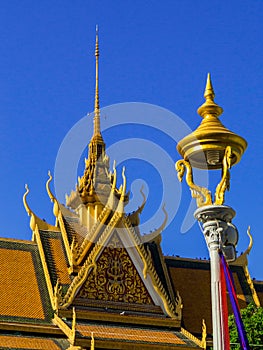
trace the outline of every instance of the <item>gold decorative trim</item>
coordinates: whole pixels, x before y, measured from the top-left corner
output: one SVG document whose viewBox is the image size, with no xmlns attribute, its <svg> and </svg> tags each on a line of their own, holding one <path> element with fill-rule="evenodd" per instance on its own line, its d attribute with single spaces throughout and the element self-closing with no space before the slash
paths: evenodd
<svg viewBox="0 0 263 350">
<path fill-rule="evenodd" d="M 49 178 L 46 183 L 46 189 L 49 197 L 51 201 L 52 202 L 54 203 L 53 210 L 54 215 L 57 219 L 60 210 L 59 207 L 59 203 L 58 201 L 53 194 L 50 188 L 50 184 L 53 178 L 50 171 L 48 171 L 48 174 Z"/>
<path fill-rule="evenodd" d="M 255 291 L 253 280 L 252 280 L 247 266 L 248 265 L 244 266 L 244 272 L 249 286 L 252 294 L 252 296 L 256 306 L 259 307 L 261 306 L 260 301 L 257 294 L 256 289 Z"/>
<path fill-rule="evenodd" d="M 120 219 L 122 215 L 117 211 L 116 211 L 110 221 L 105 230 L 94 247 L 89 256 L 83 265 L 80 269 L 77 276 L 73 280 L 65 296 L 64 296 L 61 308 L 67 308 L 72 302 L 78 290 L 86 279 L 91 268 L 96 268 L 96 263 L 95 261 L 100 252 L 103 248 L 104 245 L 110 234 Z"/>
<path fill-rule="evenodd" d="M 181 300 L 181 298 L 178 291 L 176 296 L 175 296 L 169 275 L 166 263 L 165 264 L 165 260 L 160 244 L 161 244 L 161 240 L 159 240 L 155 243 L 157 243 L 157 248 L 160 258 L 161 263 L 164 273 L 168 289 L 171 299 L 173 304 L 176 304 L 178 300 L 175 298 L 178 298 L 178 294 L 179 296 L 179 300 Z M 161 235 L 160 236 L 161 238 Z M 182 309 L 182 306 L 181 307 Z"/>
<path fill-rule="evenodd" d="M 76 314 L 75 307 L 73 307 L 72 312 L 72 325 L 71 334 L 71 338 L 70 338 L 73 344 L 74 344 L 75 340 L 76 332 Z"/>
<path fill-rule="evenodd" d="M 230 174 L 229 170 L 231 167 L 231 165 L 232 151 L 230 146 L 227 146 L 225 152 L 225 153 L 222 164 L 223 165 L 222 172 L 222 176 L 221 180 L 217 186 L 215 194 L 215 200 L 214 204 L 218 205 L 222 205 L 224 202 L 225 191 L 230 189 Z"/>
<path fill-rule="evenodd" d="M 122 193 L 116 209 L 110 221 L 105 230 L 99 238 L 98 241 L 84 264 L 80 269 L 77 276 L 73 280 L 62 301 L 60 307 L 63 309 L 67 308 L 72 302 L 77 292 L 86 279 L 89 273 L 92 268 L 96 269 L 96 259 L 101 251 L 108 238 L 120 219 L 123 218 L 125 227 L 126 227 L 142 260 L 144 265 L 143 272 L 144 278 L 149 274 L 153 283 L 153 286 L 157 294 L 158 294 L 162 301 L 165 312 L 172 318 L 181 318 L 181 308 L 176 309 L 170 300 L 152 264 L 150 252 L 147 253 L 142 243 L 136 234 L 128 218 L 124 216 L 124 201 L 126 189 L 126 185 L 125 168 L 122 172 L 123 180 L 123 186 L 118 190 Z M 180 302 L 180 297 L 178 296 L 179 304 Z M 114 187 L 111 192 L 113 195 Z M 83 256 L 83 252 L 82 250 L 81 256 Z M 79 263 L 80 259 L 76 262 Z"/>
<path fill-rule="evenodd" d="M 127 180 L 125 174 L 125 167 L 123 167 L 122 170 L 122 176 L 123 182 L 121 194 L 120 200 L 122 203 L 125 199 L 126 190 L 127 184 Z"/>
<path fill-rule="evenodd" d="M 202 341 L 201 341 L 192 334 L 183 328 L 181 328 L 181 333 L 185 336 L 192 341 L 201 348 L 205 349 L 203 345 Z"/>
<path fill-rule="evenodd" d="M 148 234 L 141 236 L 141 239 L 143 243 L 148 242 L 154 241 L 157 242 L 157 240 L 160 245 L 161 241 L 161 233 L 164 229 L 168 220 L 168 214 L 165 208 L 165 203 L 162 208 L 163 211 L 165 216 L 163 221 L 159 228 L 156 229 L 152 232 Z M 129 219 L 131 218 L 129 217 L 128 217 Z"/>
<path fill-rule="evenodd" d="M 39 252 L 45 277 L 49 294 L 51 301 L 53 309 L 55 308 L 54 299 L 53 289 L 49 272 L 48 267 L 46 260 L 44 251 L 41 240 L 40 235 L 37 224 L 34 231 L 34 233 Z"/>
<path fill-rule="evenodd" d="M 26 211 L 31 218 L 30 219 L 30 227 L 33 232 L 34 232 L 37 225 L 40 230 L 60 232 L 59 231 L 58 227 L 51 225 L 46 222 L 42 220 L 35 214 L 33 212 L 29 206 L 27 202 L 27 197 L 30 191 L 28 186 L 26 183 L 25 187 L 26 191 L 23 196 L 23 203 Z"/>
<path fill-rule="evenodd" d="M 247 230 L 247 234 L 249 238 L 249 244 L 245 252 L 243 253 L 239 256 L 237 258 L 234 262 L 230 263 L 233 265 L 238 265 L 243 266 L 248 265 L 248 261 L 247 257 L 249 254 L 252 248 L 253 244 L 253 238 L 250 231 L 250 225 Z"/>
<path fill-rule="evenodd" d="M 139 216 L 142 212 L 145 206 L 146 202 L 146 196 L 144 192 L 143 191 L 143 185 L 140 190 L 140 192 L 142 195 L 143 199 L 142 203 L 134 212 L 130 213 L 127 214 L 128 217 L 132 224 L 136 226 L 139 226 L 140 221 Z"/>
<path fill-rule="evenodd" d="M 186 181 L 191 191 L 192 198 L 196 198 L 197 206 L 198 207 L 215 204 L 216 205 L 220 205 L 224 204 L 225 195 L 225 191 L 230 189 L 230 174 L 229 170 L 232 164 L 233 153 L 231 147 L 227 145 L 225 152 L 222 163 L 222 176 L 220 181 L 216 189 L 214 202 L 213 203 L 211 192 L 207 188 L 196 185 L 193 181 L 193 177 L 192 166 L 188 160 L 182 159 L 176 162 L 175 166 L 177 173 L 178 178 L 181 183 L 183 178 L 186 169 Z"/>
<path fill-rule="evenodd" d="M 50 184 L 53 178 L 50 171 L 48 173 L 49 178 L 46 183 L 46 189 L 49 197 L 52 203 L 53 202 L 54 203 L 53 207 L 53 211 L 54 215 L 56 218 L 57 225 L 59 228 L 62 235 L 62 237 L 64 244 L 68 261 L 72 261 L 71 251 L 65 226 L 63 220 L 63 216 L 61 212 L 60 205 L 58 201 L 53 194 L 50 188 Z"/>
<path fill-rule="evenodd" d="M 249 244 L 245 252 L 237 258 L 233 264 L 234 265 L 239 265 L 243 266 L 244 272 L 246 278 L 252 294 L 253 299 L 257 307 L 261 306 L 260 303 L 256 290 L 255 290 L 253 281 L 251 278 L 248 268 L 248 258 L 247 258 L 253 246 L 253 238 L 250 231 L 250 225 L 247 230 L 247 234 L 249 238 Z"/>
<path fill-rule="evenodd" d="M 95 345 L 94 332 L 91 332 L 91 345 L 90 350 L 95 350 Z"/>
<path fill-rule="evenodd" d="M 75 346 L 76 326 L 76 315 L 75 308 L 73 308 L 72 319 L 72 328 L 71 328 L 56 314 L 54 314 L 53 323 L 60 328 L 67 337 L 70 343 L 70 348 L 69 346 L 68 350 L 80 350 L 84 349 L 80 346 Z"/>
<path fill-rule="evenodd" d="M 80 265 L 85 257 L 86 254 L 89 249 L 94 241 L 96 236 L 102 227 L 105 223 L 109 216 L 112 211 L 112 209 L 111 209 L 106 206 L 105 206 L 98 218 L 98 220 L 92 227 L 90 232 L 85 238 L 82 244 L 79 249 L 78 257 L 76 263 L 78 265 Z"/>
<path fill-rule="evenodd" d="M 94 301 L 90 304 L 94 306 L 92 307 L 107 305 L 112 302 L 116 302 L 123 311 L 131 303 L 133 307 L 137 303 L 137 307 L 140 311 L 141 306 L 149 305 L 153 307 L 152 299 L 147 289 L 143 280 L 138 272 L 136 266 L 124 244 L 117 228 L 113 231 L 108 240 L 101 253 L 96 261 L 97 267 L 95 273 L 91 271 L 78 293 L 78 300 L 84 298 L 83 303 L 80 301 L 77 305 L 84 305 L 86 297 L 87 298 Z"/>
<path fill-rule="evenodd" d="M 79 250 L 79 257 L 78 264 L 82 263 L 81 262 L 80 259 L 83 259 L 87 252 L 87 249 L 89 249 L 90 245 L 89 243 L 94 241 L 94 237 L 101 228 L 101 227 L 105 222 L 107 219 L 109 215 L 115 208 L 116 204 L 114 198 L 114 192 L 116 189 L 117 175 L 115 162 L 114 160 L 113 167 L 113 180 L 109 197 L 107 202 L 105 206 L 99 216 L 97 221 L 92 227 L 90 232 L 85 238 Z"/>
<path fill-rule="evenodd" d="M 61 231 L 62 237 L 64 244 L 68 261 L 69 261 L 69 263 L 73 260 L 72 255 L 72 253 L 68 238 L 68 236 L 63 219 L 63 215 L 60 209 L 59 208 L 58 218 L 57 216 L 59 226 Z"/>
<path fill-rule="evenodd" d="M 205 350 L 206 348 L 206 343 L 207 333 L 207 329 L 206 324 L 204 318 L 202 321 L 202 341 L 201 339 L 202 346 Z"/>
<path fill-rule="evenodd" d="M 65 308 L 69 307 L 74 299 L 75 295 L 80 287 L 87 277 L 90 270 L 92 268 L 96 269 L 96 263 L 93 261 L 89 261 L 92 259 L 87 259 L 83 266 L 81 268 L 78 274 L 73 280 L 68 289 L 66 294 L 63 298 L 61 302 L 60 308 L 64 309 Z"/>
<path fill-rule="evenodd" d="M 62 299 L 62 287 L 59 282 L 59 280 L 58 278 L 56 285 L 54 287 L 53 296 L 52 300 L 53 308 L 55 311 L 58 311 L 60 303 L 61 303 Z"/>
<path fill-rule="evenodd" d="M 68 338 L 70 340 L 72 336 L 72 330 L 60 317 L 56 314 L 54 314 L 54 317 L 52 321 L 55 325 L 59 327 Z"/>
<path fill-rule="evenodd" d="M 186 169 L 187 172 L 186 175 L 186 181 L 191 190 L 191 194 L 193 198 L 196 198 L 197 206 L 200 207 L 206 205 L 210 205 L 212 204 L 212 200 L 211 193 L 207 188 L 196 185 L 193 181 L 192 167 L 188 161 L 183 159 L 178 161 L 177 161 L 175 166 L 177 173 L 178 178 L 181 183 Z"/>
<path fill-rule="evenodd" d="M 76 266 L 77 259 L 78 257 L 79 245 L 75 237 L 74 236 L 70 247 L 71 255 L 70 266 L 72 267 Z"/>
<path fill-rule="evenodd" d="M 92 227 L 90 232 L 85 238 L 79 250 L 78 258 L 75 264 L 80 265 L 85 257 L 89 248 L 90 248 L 96 237 L 99 232 L 105 223 L 111 213 L 115 211 L 122 213 L 124 208 L 124 204 L 126 188 L 126 183 L 125 168 L 122 169 L 123 184 L 120 188 L 121 195 L 118 204 L 116 202 L 115 196 L 117 176 L 115 163 L 114 161 L 113 170 L 113 181 L 110 194 L 108 200 L 99 217 L 96 223 Z M 116 207 L 117 204 L 117 209 Z"/>
<path fill-rule="evenodd" d="M 152 263 L 151 253 L 148 248 L 147 253 L 142 243 L 137 236 L 133 227 L 127 217 L 123 217 L 125 226 L 130 233 L 130 237 L 131 237 L 138 252 L 144 264 L 143 273 L 145 279 L 148 273 L 151 278 L 155 290 L 161 299 L 163 303 L 164 308 L 168 316 L 172 318 L 177 318 L 181 319 L 181 306 L 180 308 L 181 299 L 178 293 L 178 302 L 179 306 L 175 307 L 171 301 L 165 289 L 162 284 L 160 279 Z"/>
</svg>

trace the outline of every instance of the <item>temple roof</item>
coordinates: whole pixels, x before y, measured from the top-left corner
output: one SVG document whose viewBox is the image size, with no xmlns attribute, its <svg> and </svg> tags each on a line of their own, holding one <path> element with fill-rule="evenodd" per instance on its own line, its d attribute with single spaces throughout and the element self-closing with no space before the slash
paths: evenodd
<svg viewBox="0 0 263 350">
<path fill-rule="evenodd" d="M 0 321 L 7 320 L 16 322 L 34 322 L 47 323 L 51 322 L 53 312 L 51 306 L 50 300 L 47 292 L 47 288 L 44 274 L 37 245 L 33 242 L 12 240 L 6 239 L 0 239 L 0 281 L 0 295 L 8 297 L 0 297 Z"/>
</svg>

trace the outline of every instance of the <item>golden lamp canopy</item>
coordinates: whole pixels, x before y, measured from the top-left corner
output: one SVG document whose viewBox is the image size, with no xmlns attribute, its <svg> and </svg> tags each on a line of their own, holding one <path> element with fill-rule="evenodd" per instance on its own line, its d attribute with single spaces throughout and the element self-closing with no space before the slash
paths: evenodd
<svg viewBox="0 0 263 350">
<path fill-rule="evenodd" d="M 229 145 L 231 148 L 231 166 L 239 162 L 247 146 L 247 143 L 245 139 L 226 128 L 219 119 L 219 117 L 224 110 L 213 101 L 215 96 L 209 73 L 208 74 L 206 86 L 204 94 L 205 100 L 204 104 L 198 108 L 197 112 L 203 119 L 199 127 L 194 131 L 178 142 L 177 149 L 183 158 L 184 159 L 190 162 L 191 166 L 202 169 L 221 169 L 226 149 Z"/>
</svg>

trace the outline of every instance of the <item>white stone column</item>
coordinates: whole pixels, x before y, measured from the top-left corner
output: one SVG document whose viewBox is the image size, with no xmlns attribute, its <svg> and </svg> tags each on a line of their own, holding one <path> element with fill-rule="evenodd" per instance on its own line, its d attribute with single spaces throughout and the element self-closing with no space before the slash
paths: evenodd
<svg viewBox="0 0 263 350">
<path fill-rule="evenodd" d="M 213 350 L 224 350 L 224 341 L 225 337 L 224 330 L 223 319 L 222 290 L 220 272 L 220 258 L 219 254 L 220 244 L 220 232 L 216 232 L 221 228 L 217 228 L 216 221 L 210 222 L 209 221 L 203 226 L 208 225 L 204 230 L 204 232 L 208 248 L 210 257 L 211 286 L 211 296 L 212 314 L 213 336 Z"/>
<path fill-rule="evenodd" d="M 202 230 L 206 241 L 210 256 L 211 282 L 211 295 L 212 315 L 213 337 L 213 350 L 225 350 L 226 339 L 227 335 L 225 333 L 223 308 L 222 289 L 220 271 L 220 260 L 219 251 L 224 251 L 228 254 L 234 250 L 235 252 L 235 247 L 237 240 L 238 233 L 231 221 L 235 214 L 234 210 L 228 206 L 210 205 L 197 209 L 194 215 L 197 220 L 202 223 Z M 235 255 L 232 252 L 231 257 Z M 230 246 L 228 242 L 231 242 Z"/>
</svg>

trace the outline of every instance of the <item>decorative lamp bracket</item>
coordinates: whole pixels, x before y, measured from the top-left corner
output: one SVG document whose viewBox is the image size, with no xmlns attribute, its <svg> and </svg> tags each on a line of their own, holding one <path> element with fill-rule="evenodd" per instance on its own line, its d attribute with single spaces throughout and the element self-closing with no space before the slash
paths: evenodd
<svg viewBox="0 0 263 350">
<path fill-rule="evenodd" d="M 186 170 L 186 181 L 191 191 L 192 198 L 196 198 L 197 207 L 200 207 L 213 204 L 218 205 L 223 205 L 224 203 L 225 191 L 230 189 L 230 172 L 232 152 L 230 146 L 226 146 L 225 153 L 222 164 L 222 176 L 220 181 L 216 189 L 214 202 L 213 203 L 211 192 L 207 188 L 199 186 L 194 183 L 193 176 L 192 167 L 189 161 L 184 159 L 177 161 L 175 166 L 177 173 L 178 178 L 181 183 L 182 180 Z"/>
</svg>

